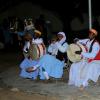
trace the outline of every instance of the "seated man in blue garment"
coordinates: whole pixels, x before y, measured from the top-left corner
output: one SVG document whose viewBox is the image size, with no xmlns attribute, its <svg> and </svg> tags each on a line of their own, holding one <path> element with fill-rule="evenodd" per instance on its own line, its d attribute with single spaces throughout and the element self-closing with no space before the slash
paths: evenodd
<svg viewBox="0 0 100 100">
<path fill-rule="evenodd" d="M 23 51 L 25 55 L 23 56 L 28 57 L 26 56 L 27 54 L 31 44 L 42 44 L 43 43 L 44 45 L 43 40 L 41 37 L 41 32 L 38 30 L 34 30 L 34 38 L 33 35 L 27 32 L 26 32 L 24 37 L 25 41 L 25 44 L 23 48 Z"/>
<path fill-rule="evenodd" d="M 33 70 L 35 71 L 27 72 L 27 69 L 32 67 L 33 66 L 37 65 L 38 64 L 38 60 L 40 59 L 33 59 L 33 56 L 31 52 L 30 54 L 28 53 L 29 51 L 29 49 L 32 44 L 37 44 L 35 45 L 44 44 L 42 38 L 40 38 L 41 34 L 41 32 L 37 30 L 35 30 L 35 38 L 32 38 L 32 35 L 29 33 L 28 32 L 26 36 L 27 42 L 24 47 L 23 50 L 26 54 L 27 52 L 28 54 L 22 62 L 21 61 L 20 67 L 21 71 L 20 69 L 20 76 L 24 78 L 28 78 L 33 79 L 33 80 L 37 78 L 39 70 L 39 69 L 34 70 L 36 69 Z"/>
<path fill-rule="evenodd" d="M 33 71 L 37 68 L 41 69 L 39 71 L 39 75 L 41 80 L 47 80 L 51 77 L 56 78 L 61 78 L 63 74 L 63 69 L 65 60 L 66 60 L 64 56 L 63 57 L 64 53 L 66 53 L 68 46 L 67 42 L 66 41 L 66 37 L 64 32 L 60 32 L 57 34 L 57 38 L 59 38 L 55 41 L 54 41 L 49 45 L 48 50 L 48 52 L 50 53 L 46 54 L 40 58 L 38 64 L 33 67 L 29 68 L 28 67 L 28 72 L 32 71 L 33 69 Z M 66 54 L 65 54 L 66 56 L 68 55 Z"/>
</svg>

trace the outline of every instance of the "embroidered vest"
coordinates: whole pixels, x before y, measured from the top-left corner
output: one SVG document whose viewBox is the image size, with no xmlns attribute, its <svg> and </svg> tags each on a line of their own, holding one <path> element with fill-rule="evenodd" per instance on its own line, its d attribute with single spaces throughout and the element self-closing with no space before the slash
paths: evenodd
<svg viewBox="0 0 100 100">
<path fill-rule="evenodd" d="M 88 62 L 92 62 L 94 60 L 100 60 L 100 49 L 99 51 L 96 56 L 96 57 L 92 59 L 88 59 Z M 90 53 L 92 51 L 92 47 L 95 41 L 96 42 L 98 41 L 94 40 L 91 45 L 89 51 Z"/>
</svg>

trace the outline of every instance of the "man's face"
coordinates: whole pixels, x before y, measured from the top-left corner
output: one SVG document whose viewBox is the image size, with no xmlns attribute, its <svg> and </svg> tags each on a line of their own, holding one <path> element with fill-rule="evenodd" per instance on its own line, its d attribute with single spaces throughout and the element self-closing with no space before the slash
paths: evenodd
<svg viewBox="0 0 100 100">
<path fill-rule="evenodd" d="M 34 36 L 35 38 L 39 38 L 40 36 L 38 33 L 34 33 Z"/>
<path fill-rule="evenodd" d="M 30 33 L 26 33 L 24 37 L 25 40 L 27 41 L 31 41 L 32 39 L 32 37 Z"/>
<path fill-rule="evenodd" d="M 59 34 L 57 36 L 59 41 L 60 40 L 63 38 L 63 35 Z"/>
<path fill-rule="evenodd" d="M 91 40 L 95 38 L 96 36 L 93 32 L 89 32 L 89 39 Z"/>
</svg>

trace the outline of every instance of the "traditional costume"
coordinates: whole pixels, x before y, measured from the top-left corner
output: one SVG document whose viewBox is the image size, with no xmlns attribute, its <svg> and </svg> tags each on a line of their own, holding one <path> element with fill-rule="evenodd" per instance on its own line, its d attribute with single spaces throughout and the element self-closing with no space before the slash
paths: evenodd
<svg viewBox="0 0 100 100">
<path fill-rule="evenodd" d="M 20 75 L 21 77 L 23 77 L 23 78 L 31 78 L 31 79 L 36 79 L 38 75 L 39 71 L 38 67 L 37 69 L 31 72 L 27 72 L 27 70 L 28 68 L 33 67 L 38 64 L 38 61 L 39 59 L 32 59 L 33 58 L 33 54 L 32 53 L 33 53 L 33 51 L 30 50 L 30 48 L 32 48 L 32 47 L 30 47 L 32 44 L 39 45 L 39 44 L 43 44 L 43 41 L 42 38 L 37 38 L 35 39 L 34 38 L 31 40 L 32 41 L 32 44 L 30 43 L 30 41 L 26 42 L 25 46 L 24 47 L 23 50 L 25 53 L 28 53 L 28 54 L 25 58 L 21 63 L 19 67 L 21 68 Z M 37 30 L 34 31 L 38 34 L 41 35 L 41 32 Z M 30 34 L 29 34 L 30 37 Z M 31 38 L 30 38 L 31 39 Z M 30 51 L 30 52 L 29 51 Z M 35 52 L 35 51 L 34 52 Z M 42 56 L 42 55 L 41 56 Z"/>
<path fill-rule="evenodd" d="M 36 69 L 35 71 L 29 73 L 28 71 L 27 73 L 27 68 L 34 66 L 38 64 L 38 61 L 33 60 L 28 58 L 26 58 L 21 62 L 20 67 L 21 69 L 20 76 L 24 78 L 28 78 L 33 79 L 33 80 L 37 78 L 39 70 L 40 69 Z"/>
<path fill-rule="evenodd" d="M 87 52 L 83 52 L 81 53 L 82 59 L 81 61 L 76 62 L 72 63 L 71 67 L 70 68 L 69 76 L 69 80 L 68 84 L 70 85 L 74 85 L 79 87 L 81 86 L 85 87 L 88 86 L 89 82 L 87 81 L 91 80 L 95 82 L 97 82 L 98 78 L 100 74 L 100 43 L 99 45 L 98 41 L 95 40 L 95 38 L 91 40 L 90 39 L 86 39 L 80 40 L 76 43 L 80 43 L 86 46 L 87 50 Z M 96 36 L 97 35 L 97 31 L 93 29 L 89 30 Z"/>
<path fill-rule="evenodd" d="M 61 33 L 57 33 L 63 35 L 63 38 L 61 40 L 50 45 L 48 49 L 49 54 L 47 54 L 41 57 L 41 58 L 38 63 L 37 67 L 41 68 L 40 69 L 39 73 L 40 77 L 40 79 L 45 80 L 43 79 L 48 79 L 48 77 L 59 78 L 61 78 L 63 74 L 64 60 L 65 59 L 59 59 L 57 58 L 58 52 L 59 51 L 63 53 L 65 53 L 67 51 L 68 45 L 66 41 L 65 43 L 66 37 L 64 32 L 59 32 Z M 44 70 L 46 72 L 46 76 L 45 77 Z"/>
</svg>

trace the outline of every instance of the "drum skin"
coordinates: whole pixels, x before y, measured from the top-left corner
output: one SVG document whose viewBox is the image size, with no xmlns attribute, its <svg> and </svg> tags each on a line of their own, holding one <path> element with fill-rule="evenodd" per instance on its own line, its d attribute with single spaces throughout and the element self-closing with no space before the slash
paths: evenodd
<svg viewBox="0 0 100 100">
<path fill-rule="evenodd" d="M 86 52 L 87 51 L 85 46 L 81 44 L 77 44 L 73 43 L 71 44 L 70 44 L 68 49 L 67 52 L 68 59 L 72 62 L 77 62 L 82 60 L 82 59 L 81 55 L 75 53 L 76 51 L 80 51 L 81 48 L 82 50 L 82 52 Z"/>
<path fill-rule="evenodd" d="M 38 44 L 31 44 L 29 50 L 29 56 L 32 58 L 30 59 L 36 60 L 43 56 L 45 53 L 46 55 L 46 48 L 44 44 L 43 43 L 41 44 L 36 45 Z"/>
</svg>

